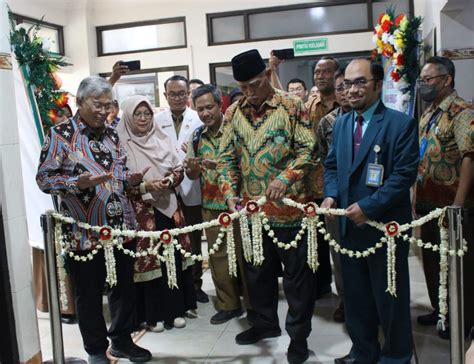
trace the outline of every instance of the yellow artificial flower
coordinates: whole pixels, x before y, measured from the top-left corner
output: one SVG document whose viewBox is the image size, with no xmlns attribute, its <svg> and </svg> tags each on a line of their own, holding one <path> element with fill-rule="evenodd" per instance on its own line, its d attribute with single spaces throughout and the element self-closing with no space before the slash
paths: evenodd
<svg viewBox="0 0 474 364">
<path fill-rule="evenodd" d="M 400 21 L 400 26 L 399 26 L 401 31 L 406 31 L 407 27 L 408 29 L 409 22 L 406 16 Z"/>
<path fill-rule="evenodd" d="M 387 14 L 385 14 L 382 18 L 380 23 L 383 24 L 383 22 L 387 20 L 389 21 L 391 20 L 389 15 Z"/>
</svg>

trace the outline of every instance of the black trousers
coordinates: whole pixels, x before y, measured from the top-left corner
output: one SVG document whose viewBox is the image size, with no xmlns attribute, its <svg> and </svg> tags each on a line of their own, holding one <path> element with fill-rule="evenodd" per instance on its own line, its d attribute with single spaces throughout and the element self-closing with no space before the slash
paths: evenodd
<svg viewBox="0 0 474 364">
<path fill-rule="evenodd" d="M 116 346 L 131 341 L 131 335 L 135 321 L 135 286 L 133 280 L 133 271 L 134 259 L 120 251 L 114 250 L 116 263 L 117 285 L 108 288 L 107 293 L 112 322 L 108 331 L 103 315 L 103 308 L 102 299 L 105 286 L 106 272 L 104 253 L 102 249 L 91 261 L 79 262 L 67 257 L 66 266 L 74 284 L 78 322 L 83 340 L 85 350 L 89 355 L 104 353 L 108 347 L 107 335 Z M 135 242 L 124 245 L 129 249 L 134 249 Z"/>
<path fill-rule="evenodd" d="M 182 203 L 183 212 L 187 227 L 188 226 L 195 225 L 203 222 L 202 215 L 202 209 L 201 205 L 193 206 L 187 206 Z M 197 230 L 189 234 L 191 242 L 192 253 L 198 255 L 202 253 L 202 230 Z M 202 280 L 203 270 L 202 265 L 202 261 L 196 261 L 193 266 L 193 272 L 194 286 L 195 290 L 201 289 L 203 281 Z"/>
<path fill-rule="evenodd" d="M 317 278 L 316 283 L 316 295 L 318 296 L 323 288 L 331 284 L 332 280 L 332 270 L 330 260 L 330 252 L 329 243 L 324 239 L 324 235 L 320 233 L 318 228 L 317 234 L 318 244 L 318 249 L 317 247 L 319 265 L 318 269 L 316 273 Z M 323 200 L 316 199 L 315 202 L 319 207 Z"/>
<path fill-rule="evenodd" d="M 300 240 L 297 248 L 283 249 L 276 246 L 264 231 L 263 236 L 263 248 L 264 260 L 261 266 L 255 266 L 251 263 L 245 263 L 250 302 L 256 313 L 254 328 L 274 329 L 279 328 L 279 321 L 277 312 L 278 304 L 278 273 L 281 269 L 281 265 L 283 262 L 283 286 L 288 304 L 288 309 L 285 328 L 292 340 L 305 340 L 311 332 L 311 320 L 315 303 L 315 280 L 316 276 L 307 265 L 307 245 L 305 236 Z M 288 243 L 293 240 L 299 230 L 298 228 L 274 228 L 275 236 L 282 242 Z"/>
</svg>

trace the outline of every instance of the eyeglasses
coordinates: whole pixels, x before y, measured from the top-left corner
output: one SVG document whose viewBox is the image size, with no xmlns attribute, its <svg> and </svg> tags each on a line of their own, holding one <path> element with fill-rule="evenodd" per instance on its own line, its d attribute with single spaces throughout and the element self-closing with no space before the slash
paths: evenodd
<svg viewBox="0 0 474 364">
<path fill-rule="evenodd" d="M 150 119 L 151 118 L 153 114 L 149 112 L 145 112 L 141 113 L 134 113 L 133 116 L 134 118 L 139 120 L 140 119 L 143 117 L 146 119 Z"/>
<path fill-rule="evenodd" d="M 168 92 L 167 95 L 170 98 L 175 100 L 180 99 L 186 98 L 188 95 L 188 93 L 183 91 L 182 92 L 176 93 L 172 92 Z"/>
<path fill-rule="evenodd" d="M 343 83 L 339 84 L 335 87 L 336 94 L 337 93 L 341 93 L 345 90 L 344 85 Z"/>
<path fill-rule="evenodd" d="M 443 74 L 439 75 L 430 77 L 420 78 L 417 80 L 417 84 L 419 85 L 422 84 L 426 84 L 430 82 L 432 80 L 441 77 L 447 76 L 449 74 Z"/>
<path fill-rule="evenodd" d="M 359 78 L 353 81 L 348 80 L 344 80 L 343 85 L 344 90 L 349 90 L 352 86 L 353 84 L 357 89 L 361 89 L 363 88 L 371 81 L 378 80 L 374 78 L 372 79 Z"/>
<path fill-rule="evenodd" d="M 306 90 L 302 87 L 297 87 L 295 88 L 290 88 L 289 87 L 288 92 L 302 92 Z"/>
<path fill-rule="evenodd" d="M 86 101 L 85 101 L 93 111 L 98 112 L 105 110 L 107 113 L 111 111 L 113 106 L 112 103 L 103 104 L 97 103 L 99 102 L 94 102 L 91 104 Z"/>
</svg>

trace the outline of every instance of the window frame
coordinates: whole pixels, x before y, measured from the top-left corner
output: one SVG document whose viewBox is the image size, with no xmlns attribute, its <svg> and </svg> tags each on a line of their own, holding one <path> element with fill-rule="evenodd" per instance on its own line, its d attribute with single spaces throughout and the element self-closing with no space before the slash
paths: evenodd
<svg viewBox="0 0 474 364">
<path fill-rule="evenodd" d="M 186 17 L 177 17 L 142 21 L 109 25 L 101 26 L 96 26 L 96 31 L 97 47 L 98 57 L 126 54 L 148 52 L 186 48 L 188 43 L 187 36 Z M 161 47 L 146 49 L 139 49 L 127 51 L 104 53 L 103 49 L 102 32 L 112 30 L 132 28 L 136 27 L 154 25 L 167 24 L 171 23 L 182 23 L 184 31 L 184 44 L 182 45 L 165 47 Z"/>
<path fill-rule="evenodd" d="M 347 34 L 367 32 L 372 30 L 374 26 L 372 18 L 372 11 L 373 13 L 372 3 L 380 1 L 374 0 L 323 0 L 319 2 L 300 4 L 261 8 L 233 11 L 228 12 L 210 13 L 206 14 L 208 46 L 216 46 L 243 43 L 264 41 L 286 39 L 302 38 L 307 37 L 328 35 Z M 368 27 L 362 29 L 327 32 L 312 33 L 284 36 L 270 37 L 254 39 L 250 37 L 250 33 L 249 16 L 255 14 L 270 13 L 282 11 L 297 10 L 319 7 L 325 7 L 343 5 L 351 5 L 354 4 L 367 4 L 367 19 Z M 245 39 L 241 40 L 220 42 L 214 42 L 213 37 L 213 19 L 231 16 L 244 16 L 244 29 Z M 409 0 L 409 6 L 410 16 L 414 15 L 414 0 Z"/>
<path fill-rule="evenodd" d="M 16 25 L 20 24 L 24 21 L 35 24 L 39 24 L 40 27 L 44 27 L 56 30 L 58 34 L 58 45 L 59 53 L 52 52 L 50 53 L 58 54 L 65 57 L 64 33 L 63 31 L 64 27 L 60 25 L 44 21 L 43 20 L 21 15 L 16 13 L 10 12 L 10 14 Z"/>
</svg>

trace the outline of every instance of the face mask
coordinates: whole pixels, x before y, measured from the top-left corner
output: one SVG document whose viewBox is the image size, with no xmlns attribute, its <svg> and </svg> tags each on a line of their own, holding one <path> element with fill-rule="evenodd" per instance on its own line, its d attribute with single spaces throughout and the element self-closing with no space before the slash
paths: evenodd
<svg viewBox="0 0 474 364">
<path fill-rule="evenodd" d="M 420 95 L 423 101 L 428 102 L 432 102 L 436 98 L 438 94 L 438 90 L 437 90 L 435 85 L 423 84 L 422 83 L 419 87 Z"/>
</svg>

